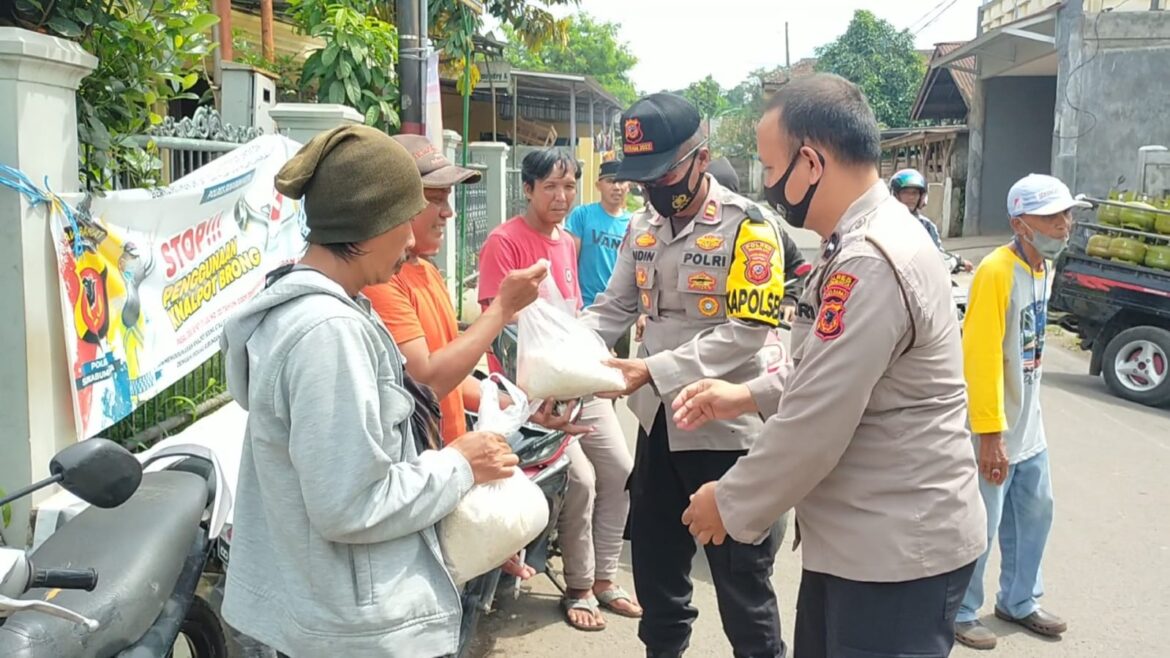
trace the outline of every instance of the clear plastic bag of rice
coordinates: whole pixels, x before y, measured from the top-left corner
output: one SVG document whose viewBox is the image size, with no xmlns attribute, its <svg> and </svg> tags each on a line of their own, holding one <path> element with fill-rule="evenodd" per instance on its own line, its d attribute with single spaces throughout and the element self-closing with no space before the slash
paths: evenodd
<svg viewBox="0 0 1170 658">
<path fill-rule="evenodd" d="M 499 566 L 538 536 L 549 523 L 549 508 L 542 491 L 520 468 L 516 468 L 510 477 L 473 486 L 452 511 L 438 526 L 438 537 L 447 569 L 458 586 Z M 497 433 L 505 437 L 517 432 L 539 403 L 529 403 L 522 392 L 500 375 L 493 375 L 480 382 L 481 398 L 476 430 Z M 513 399 L 513 406 L 501 410 L 496 382 L 501 384 Z"/>
<path fill-rule="evenodd" d="M 621 371 L 603 363 L 612 356 L 601 338 L 594 332 L 577 321 L 574 309 L 570 309 L 551 278 L 547 277 L 541 283 L 539 298 L 520 312 L 518 324 L 517 367 L 517 383 L 532 400 L 571 400 L 600 393 L 616 392 L 625 389 L 625 379 Z"/>
</svg>

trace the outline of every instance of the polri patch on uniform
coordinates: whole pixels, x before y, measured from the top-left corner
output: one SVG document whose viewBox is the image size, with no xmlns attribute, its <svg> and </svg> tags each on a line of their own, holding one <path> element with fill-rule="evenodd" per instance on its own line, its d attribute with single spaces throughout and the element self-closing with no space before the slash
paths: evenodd
<svg viewBox="0 0 1170 658">
<path fill-rule="evenodd" d="M 687 290 L 694 292 L 711 292 L 715 290 L 717 282 L 713 276 L 705 272 L 699 272 L 689 276 L 687 280 Z"/>
<path fill-rule="evenodd" d="M 644 310 L 650 309 L 651 303 L 651 299 L 648 291 L 642 291 L 640 295 L 640 300 Z"/>
<path fill-rule="evenodd" d="M 745 257 L 745 279 L 752 284 L 759 285 L 767 283 L 772 277 L 771 259 L 775 250 L 775 246 L 763 240 L 753 240 L 743 243 L 740 247 Z"/>
<path fill-rule="evenodd" d="M 718 314 L 720 307 L 720 302 L 716 297 L 708 296 L 698 299 L 698 309 L 701 315 L 708 317 L 712 317 Z"/>
<path fill-rule="evenodd" d="M 657 240 L 654 234 L 647 232 L 642 232 L 635 240 L 635 244 L 640 247 L 651 247 L 657 244 Z"/>
<path fill-rule="evenodd" d="M 712 220 L 716 218 L 718 209 L 718 205 L 716 201 L 713 200 L 708 202 L 704 210 L 703 217 L 708 220 Z"/>
<path fill-rule="evenodd" d="M 721 247 L 724 243 L 724 238 L 712 233 L 708 233 L 696 239 L 694 243 L 696 247 L 704 251 L 712 251 Z"/>
<path fill-rule="evenodd" d="M 636 284 L 640 287 L 645 286 L 648 281 L 648 272 L 646 268 L 642 266 L 638 266 L 636 269 Z"/>
<path fill-rule="evenodd" d="M 815 326 L 814 334 L 824 342 L 831 341 L 843 335 L 845 329 L 844 318 L 846 302 L 859 279 L 853 275 L 842 272 L 835 272 L 830 277 L 824 288 L 818 317 Z"/>
</svg>

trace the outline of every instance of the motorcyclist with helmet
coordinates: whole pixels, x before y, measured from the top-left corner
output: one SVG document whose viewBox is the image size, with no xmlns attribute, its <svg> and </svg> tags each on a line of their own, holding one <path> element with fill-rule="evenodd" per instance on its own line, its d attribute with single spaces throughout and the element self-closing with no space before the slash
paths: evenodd
<svg viewBox="0 0 1170 658">
<path fill-rule="evenodd" d="M 927 186 L 924 176 L 917 170 L 909 168 L 896 172 L 890 179 L 890 191 L 919 221 L 941 253 L 949 259 L 954 259 L 964 271 L 971 272 L 974 268 L 973 264 L 968 260 L 958 255 L 947 252 L 943 247 L 940 235 L 933 221 L 921 213 L 921 209 L 927 204 Z"/>
</svg>

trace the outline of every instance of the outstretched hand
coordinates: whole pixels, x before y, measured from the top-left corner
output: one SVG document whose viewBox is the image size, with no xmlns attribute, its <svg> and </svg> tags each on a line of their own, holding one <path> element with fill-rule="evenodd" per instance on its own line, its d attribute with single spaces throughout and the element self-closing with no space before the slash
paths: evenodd
<svg viewBox="0 0 1170 658">
<path fill-rule="evenodd" d="M 604 365 L 620 370 L 623 374 L 627 387 L 621 391 L 597 394 L 597 397 L 612 399 L 632 394 L 651 380 L 650 371 L 644 359 L 620 359 L 614 358 L 605 360 Z"/>
<path fill-rule="evenodd" d="M 674 412 L 673 419 L 678 428 L 689 431 L 697 429 L 714 420 L 730 420 L 749 413 L 758 412 L 755 401 L 746 385 L 730 383 L 715 379 L 705 379 L 685 387 L 676 397 L 672 405 Z"/>
</svg>

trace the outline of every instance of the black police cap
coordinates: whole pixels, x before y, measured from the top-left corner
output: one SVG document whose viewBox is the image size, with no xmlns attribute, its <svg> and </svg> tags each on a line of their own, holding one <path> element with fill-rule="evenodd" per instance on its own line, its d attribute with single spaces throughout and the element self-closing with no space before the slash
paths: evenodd
<svg viewBox="0 0 1170 658">
<path fill-rule="evenodd" d="M 681 96 L 669 93 L 656 93 L 636 101 L 621 117 L 623 129 L 623 159 L 617 175 L 618 179 L 639 182 L 651 182 L 663 177 L 677 161 L 679 148 L 698 131 L 701 119 L 698 111 L 691 103 Z"/>
<path fill-rule="evenodd" d="M 620 161 L 612 160 L 601 163 L 599 167 L 599 172 L 598 179 L 612 178 L 616 176 L 620 166 Z"/>
</svg>

